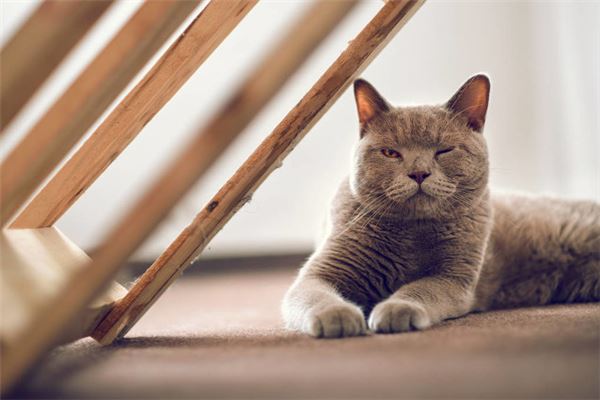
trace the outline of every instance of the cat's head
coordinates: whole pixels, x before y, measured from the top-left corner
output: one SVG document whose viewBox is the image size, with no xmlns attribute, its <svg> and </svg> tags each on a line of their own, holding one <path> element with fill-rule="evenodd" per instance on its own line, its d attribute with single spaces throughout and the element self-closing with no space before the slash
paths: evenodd
<svg viewBox="0 0 600 400">
<path fill-rule="evenodd" d="M 393 107 L 365 80 L 355 80 L 354 89 L 360 125 L 360 139 L 356 149 L 350 181 L 352 192 L 363 206 L 381 213 L 409 218 L 441 218 L 465 211 L 486 192 L 489 166 L 486 144 L 482 133 L 488 104 L 490 86 L 489 79 L 484 75 L 476 75 L 468 80 L 446 104 L 432 106 Z"/>
</svg>

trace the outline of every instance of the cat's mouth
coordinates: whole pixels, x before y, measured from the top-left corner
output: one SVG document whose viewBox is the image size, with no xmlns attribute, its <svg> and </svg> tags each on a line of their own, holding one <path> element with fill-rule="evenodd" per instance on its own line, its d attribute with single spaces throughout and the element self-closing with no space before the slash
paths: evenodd
<svg viewBox="0 0 600 400">
<path fill-rule="evenodd" d="M 391 200 L 399 204 L 429 202 L 437 200 L 436 196 L 430 193 L 420 186 L 419 186 L 411 189 L 412 190 L 397 191 L 388 194 Z"/>
<path fill-rule="evenodd" d="M 419 187 L 415 192 L 409 199 L 420 199 L 433 200 L 437 198 L 433 195 L 427 192 L 421 187 Z"/>
<path fill-rule="evenodd" d="M 448 184 L 447 187 L 440 187 L 440 185 L 424 184 L 415 184 L 407 184 L 390 187 L 385 190 L 387 197 L 395 203 L 400 204 L 408 205 L 419 208 L 431 206 L 435 203 L 442 201 L 454 192 Z"/>
</svg>

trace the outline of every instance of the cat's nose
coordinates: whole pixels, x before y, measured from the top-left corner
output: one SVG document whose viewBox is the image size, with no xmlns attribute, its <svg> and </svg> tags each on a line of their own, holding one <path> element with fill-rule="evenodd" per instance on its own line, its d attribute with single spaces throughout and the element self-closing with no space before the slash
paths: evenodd
<svg viewBox="0 0 600 400">
<path fill-rule="evenodd" d="M 425 179 L 431 175 L 430 173 L 423 171 L 417 171 L 415 172 L 409 173 L 408 176 L 419 184 L 421 184 Z"/>
</svg>

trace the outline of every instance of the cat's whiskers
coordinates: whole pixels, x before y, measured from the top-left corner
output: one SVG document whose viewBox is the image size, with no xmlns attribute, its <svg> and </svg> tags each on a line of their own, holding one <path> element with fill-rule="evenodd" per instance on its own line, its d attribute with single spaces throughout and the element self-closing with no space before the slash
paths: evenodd
<svg viewBox="0 0 600 400">
<path fill-rule="evenodd" d="M 386 198 L 385 194 L 379 194 L 373 198 L 368 200 L 366 204 L 358 203 L 360 208 L 358 212 L 347 225 L 343 231 L 339 233 L 340 236 L 344 234 L 357 223 L 363 218 L 368 216 L 376 211 L 380 206 L 384 204 Z M 363 224 L 362 230 L 366 224 L 365 224 Z"/>
<path fill-rule="evenodd" d="M 369 217 L 364 220 L 363 224 L 358 228 L 363 231 L 367 226 L 377 219 L 377 223 L 379 223 L 397 203 L 396 203 L 389 198 L 389 196 L 384 193 L 376 197 L 376 199 L 382 200 L 378 202 L 376 201 L 371 202 L 369 207 L 371 208 L 370 212 L 362 215 Z"/>
</svg>

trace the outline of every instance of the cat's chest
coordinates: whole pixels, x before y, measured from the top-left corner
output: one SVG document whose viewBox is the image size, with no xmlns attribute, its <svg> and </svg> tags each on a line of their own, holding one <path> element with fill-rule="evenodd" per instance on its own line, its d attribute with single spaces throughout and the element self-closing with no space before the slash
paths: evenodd
<svg viewBox="0 0 600 400">
<path fill-rule="evenodd" d="M 399 223 L 380 226 L 373 226 L 363 231 L 360 235 L 364 244 L 373 248 L 383 255 L 393 260 L 400 271 L 406 274 L 406 278 L 413 278 L 425 274 L 438 264 L 440 256 L 445 252 L 445 248 L 452 237 L 452 229 L 446 226 L 423 224 L 403 224 Z"/>
<path fill-rule="evenodd" d="M 440 263 L 444 253 L 439 249 L 444 237 L 443 231 L 425 226 L 390 226 L 373 225 L 354 230 L 348 230 L 342 235 L 333 238 L 324 249 L 321 258 L 322 263 L 317 267 L 317 273 L 329 280 L 344 297 L 361 306 L 366 313 L 377 303 L 391 295 L 403 285 L 432 274 Z"/>
</svg>

